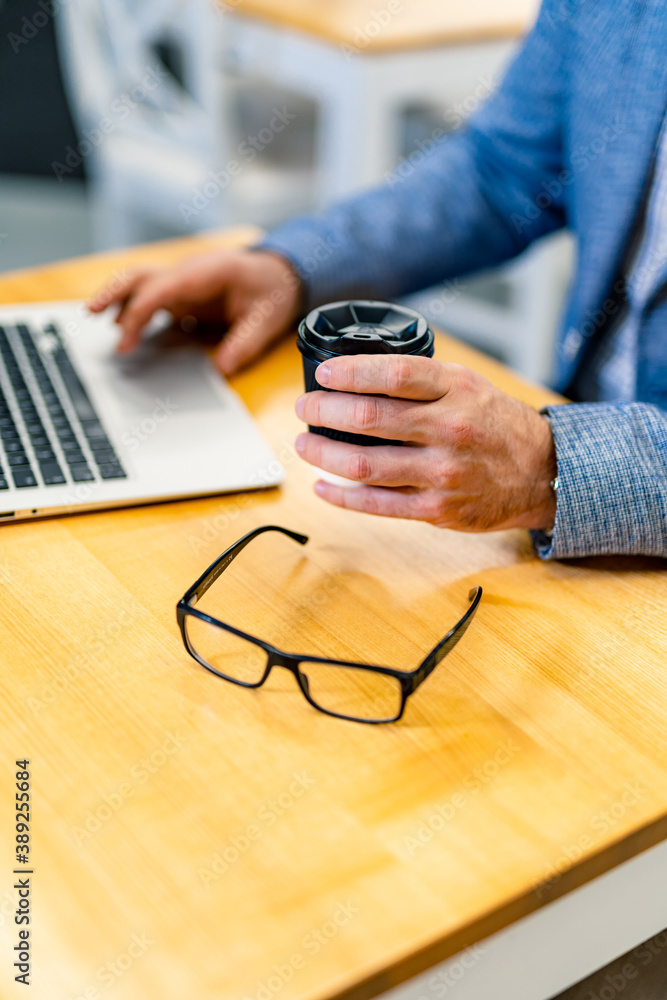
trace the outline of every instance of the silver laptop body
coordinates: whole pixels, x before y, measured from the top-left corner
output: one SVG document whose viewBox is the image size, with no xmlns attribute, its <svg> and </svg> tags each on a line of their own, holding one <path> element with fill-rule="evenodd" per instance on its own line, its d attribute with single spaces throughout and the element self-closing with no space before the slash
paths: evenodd
<svg viewBox="0 0 667 1000">
<path fill-rule="evenodd" d="M 82 302 L 1 306 L 0 312 L 0 522 L 256 488 L 279 484 L 285 476 L 281 465 L 256 428 L 243 404 L 218 374 L 200 346 L 171 329 L 149 336 L 133 354 L 120 359 L 115 353 L 118 332 L 110 316 L 91 317 Z"/>
</svg>

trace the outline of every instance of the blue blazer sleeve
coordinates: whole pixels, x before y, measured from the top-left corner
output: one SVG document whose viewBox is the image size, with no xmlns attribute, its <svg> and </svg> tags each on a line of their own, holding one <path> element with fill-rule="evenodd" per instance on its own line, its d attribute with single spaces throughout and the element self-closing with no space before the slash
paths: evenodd
<svg viewBox="0 0 667 1000">
<path fill-rule="evenodd" d="M 547 407 L 545 411 L 551 422 L 557 453 L 559 484 L 555 527 L 551 537 L 539 532 L 532 533 L 538 553 L 546 560 L 608 554 L 638 554 L 667 557 L 667 411 L 650 404 L 634 403 L 581 403 Z"/>
<path fill-rule="evenodd" d="M 299 217 L 274 230 L 259 245 L 286 256 L 304 280 L 306 307 L 346 296 L 394 298 L 448 279 L 505 261 L 523 250 L 531 241 L 564 225 L 563 200 L 548 193 L 564 186 L 553 183 L 563 168 L 561 119 L 569 17 L 564 0 L 545 0 L 537 21 L 497 91 L 465 129 L 439 142 L 431 153 L 410 159 L 380 186 L 338 204 L 323 213 Z"/>
</svg>

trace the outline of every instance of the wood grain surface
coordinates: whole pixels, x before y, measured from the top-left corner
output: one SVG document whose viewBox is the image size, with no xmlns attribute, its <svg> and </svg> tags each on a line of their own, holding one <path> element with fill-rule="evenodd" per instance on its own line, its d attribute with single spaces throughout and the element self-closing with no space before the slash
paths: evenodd
<svg viewBox="0 0 667 1000">
<path fill-rule="evenodd" d="M 9 957 L 17 940 L 13 880 L 14 760 L 30 757 L 33 789 L 32 997 L 47 1000 L 184 1000 L 318 1000 L 373 997 L 667 836 L 667 640 L 664 562 L 616 558 L 542 564 L 522 531 L 462 535 L 418 523 L 384 520 L 330 508 L 311 493 L 315 472 L 295 456 L 292 442 L 300 427 L 292 406 L 301 386 L 299 355 L 291 338 L 233 382 L 287 470 L 281 489 L 9 525 L 0 527 L 1 660 L 0 997 L 24 996 Z M 400 724 L 374 727 L 336 721 L 310 709 L 287 672 L 278 669 L 259 693 L 235 687 L 205 672 L 184 652 L 176 625 L 175 602 L 210 562 L 245 531 L 274 522 L 311 535 L 304 549 L 283 536 L 263 536 L 246 549 L 216 585 L 228 619 L 287 649 L 412 667 L 463 612 L 471 584 L 485 588 L 480 611 L 461 643 L 412 699 Z M 0 302 L 86 297 L 113 271 L 141 259 L 171 261 L 199 247 L 248 241 L 250 230 L 202 240 L 177 242 L 4 276 L 0 281 Z M 537 406 L 555 397 L 451 339 L 440 337 L 435 356 L 471 365 L 508 391 Z"/>
<path fill-rule="evenodd" d="M 451 44 L 517 37 L 527 30 L 535 16 L 539 5 L 535 0 L 506 0 L 501 4 L 493 4 L 486 0 L 470 0 L 465 4 L 452 0 L 289 0 L 231 0 L 225 6 L 236 13 L 309 34 L 339 45 L 344 45 L 369 54 Z"/>
</svg>

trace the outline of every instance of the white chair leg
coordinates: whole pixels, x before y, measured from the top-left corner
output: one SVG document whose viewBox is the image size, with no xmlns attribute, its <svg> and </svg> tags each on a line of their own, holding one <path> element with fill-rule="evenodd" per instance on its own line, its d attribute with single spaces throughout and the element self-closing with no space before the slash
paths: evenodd
<svg viewBox="0 0 667 1000">
<path fill-rule="evenodd" d="M 347 66 L 341 59 L 341 70 L 334 89 L 321 100 L 317 147 L 319 203 L 325 204 L 359 189 L 376 183 L 394 167 L 399 154 L 399 133 L 398 110 L 393 99 L 382 87 L 382 73 L 377 73 L 372 59 L 354 55 Z"/>
</svg>

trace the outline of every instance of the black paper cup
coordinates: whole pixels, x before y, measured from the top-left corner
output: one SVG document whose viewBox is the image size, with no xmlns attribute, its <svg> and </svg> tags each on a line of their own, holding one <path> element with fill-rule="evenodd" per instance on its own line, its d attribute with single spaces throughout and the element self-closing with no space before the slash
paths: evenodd
<svg viewBox="0 0 667 1000">
<path fill-rule="evenodd" d="M 434 352 L 434 336 L 426 320 L 418 313 L 406 307 L 378 301 L 352 300 L 328 304 L 313 310 L 303 319 L 298 329 L 297 344 L 302 356 L 306 392 L 318 390 L 332 391 L 319 384 L 315 377 L 316 368 L 324 361 L 343 355 L 374 354 L 396 354 L 432 357 Z M 337 440 L 355 444 L 373 446 L 386 444 L 399 445 L 404 442 L 360 434 L 351 434 L 328 428 L 310 426 L 309 431 Z"/>
</svg>

